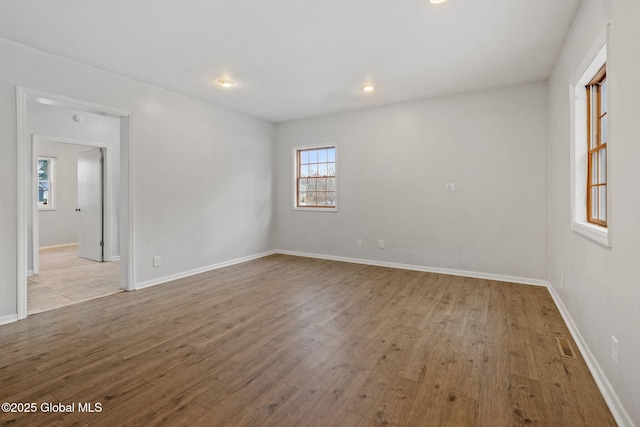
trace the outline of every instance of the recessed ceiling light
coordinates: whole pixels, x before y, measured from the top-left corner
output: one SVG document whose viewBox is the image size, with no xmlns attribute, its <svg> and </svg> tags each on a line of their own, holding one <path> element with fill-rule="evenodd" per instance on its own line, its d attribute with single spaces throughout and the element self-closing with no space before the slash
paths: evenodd
<svg viewBox="0 0 640 427">
<path fill-rule="evenodd" d="M 361 90 L 364 92 L 369 93 L 375 91 L 376 87 L 374 85 L 368 84 L 363 86 L 362 85 Z"/>
<path fill-rule="evenodd" d="M 227 88 L 231 87 L 235 85 L 235 83 L 233 80 L 227 79 L 219 79 L 217 83 L 221 86 Z"/>
<path fill-rule="evenodd" d="M 448 0 L 431 0 L 429 1 L 433 4 L 438 4 L 446 2 Z"/>
</svg>

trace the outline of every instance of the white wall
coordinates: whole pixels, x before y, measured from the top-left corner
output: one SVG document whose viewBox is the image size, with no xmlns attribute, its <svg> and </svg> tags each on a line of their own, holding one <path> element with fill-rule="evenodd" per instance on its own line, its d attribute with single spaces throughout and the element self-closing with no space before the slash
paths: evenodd
<svg viewBox="0 0 640 427">
<path fill-rule="evenodd" d="M 637 161 L 640 157 L 638 107 L 640 88 L 637 83 L 640 75 L 640 58 L 638 54 L 640 3 L 635 0 L 606 1 L 602 0 L 585 0 L 568 37 L 549 83 L 549 128 L 550 202 L 550 243 L 551 257 L 549 277 L 599 366 L 627 413 L 636 425 L 640 425 L 640 367 L 637 360 L 640 349 L 640 262 L 640 230 L 638 223 L 640 208 L 637 187 L 640 175 Z M 570 192 L 569 83 L 598 36 L 609 21 L 613 22 L 608 46 L 609 58 L 607 69 L 610 92 L 611 133 L 608 154 L 609 209 L 608 218 L 611 248 L 607 248 L 571 231 Z M 619 340 L 618 366 L 610 357 L 611 334 Z M 565 289 L 560 286 L 560 277 L 565 277 Z"/>
<path fill-rule="evenodd" d="M 273 247 L 271 231 L 273 214 L 271 205 L 274 125 L 211 104 L 38 51 L 0 38 L 0 57 L 4 58 L 0 72 L 0 178 L 0 197 L 3 201 L 0 211 L 0 320 L 16 314 L 16 222 L 17 203 L 16 148 L 16 84 L 114 107 L 134 112 L 134 220 L 135 282 L 139 283 L 266 251 Z M 162 255 L 163 265 L 159 268 L 152 268 L 153 255 Z"/>
<path fill-rule="evenodd" d="M 329 255 L 546 280 L 547 269 L 547 208 L 546 85 L 542 83 L 397 104 L 278 124 L 277 132 L 277 229 L 279 249 Z M 292 146 L 335 143 L 337 148 L 338 213 L 292 211 Z M 455 193 L 444 192 L 446 182 L 455 183 Z M 378 249 L 379 239 L 385 239 L 385 249 Z M 357 238 L 363 239 L 363 247 L 356 247 Z"/>
<path fill-rule="evenodd" d="M 87 148 L 72 144 L 50 143 L 40 143 L 39 155 L 52 155 L 56 157 L 57 169 L 55 175 L 56 210 L 42 210 L 38 211 L 39 229 L 39 247 L 47 247 L 74 243 L 78 243 L 78 230 L 75 209 L 77 205 L 77 166 L 78 152 Z"/>
</svg>

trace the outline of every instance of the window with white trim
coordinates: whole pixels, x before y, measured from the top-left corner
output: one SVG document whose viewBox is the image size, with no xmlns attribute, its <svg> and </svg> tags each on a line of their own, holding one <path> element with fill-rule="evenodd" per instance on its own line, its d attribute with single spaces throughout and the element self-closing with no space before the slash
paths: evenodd
<svg viewBox="0 0 640 427">
<path fill-rule="evenodd" d="M 332 145 L 323 146 L 305 147 L 294 148 L 294 164 L 295 172 L 294 195 L 294 208 L 299 209 L 335 210 L 337 197 L 336 186 L 336 147 Z"/>
<path fill-rule="evenodd" d="M 56 206 L 56 191 L 57 191 L 55 178 L 56 174 L 57 158 L 53 156 L 41 156 L 38 157 L 37 167 L 38 187 L 38 206 L 39 210 L 55 210 Z"/>
<path fill-rule="evenodd" d="M 607 70 L 606 66 L 607 52 L 606 43 L 602 37 L 582 65 L 580 70 L 574 78 L 571 85 L 573 113 L 571 119 L 573 141 L 572 148 L 572 230 L 606 246 L 610 246 L 608 230 L 611 214 L 608 208 L 607 198 L 610 191 L 610 184 L 607 179 L 608 171 L 608 156 L 610 148 L 609 131 L 610 122 L 607 89 Z"/>
</svg>

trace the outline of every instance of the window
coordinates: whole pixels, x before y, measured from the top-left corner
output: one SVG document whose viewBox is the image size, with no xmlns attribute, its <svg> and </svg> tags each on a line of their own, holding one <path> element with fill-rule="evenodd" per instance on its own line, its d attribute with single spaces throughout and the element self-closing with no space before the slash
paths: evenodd
<svg viewBox="0 0 640 427">
<path fill-rule="evenodd" d="M 326 210 L 336 210 L 336 150 L 335 146 L 322 146 L 316 147 L 294 148 L 295 177 L 294 208 Z"/>
<path fill-rule="evenodd" d="M 610 122 L 608 103 L 609 103 L 606 61 L 607 55 L 606 32 L 603 32 L 585 58 L 572 80 L 570 88 L 571 92 L 571 191 L 572 199 L 571 210 L 572 220 L 571 224 L 572 230 L 605 246 L 610 247 L 610 237 L 608 231 L 611 225 L 611 210 L 607 203 L 610 192 L 610 183 L 607 178 L 610 173 L 608 165 L 611 143 L 608 130 Z"/>
<path fill-rule="evenodd" d="M 40 156 L 37 163 L 38 185 L 38 206 L 40 210 L 55 210 L 55 205 L 56 199 L 55 195 L 56 189 L 55 185 L 56 159 L 55 157 L 47 156 Z"/>
<path fill-rule="evenodd" d="M 587 211 L 587 221 L 605 227 L 607 226 L 607 205 L 606 192 L 607 188 L 606 171 L 607 137 L 607 92 L 606 65 L 601 68 L 593 79 L 586 85 L 587 101 L 587 140 L 588 144 L 587 167 L 587 201 L 586 205 Z"/>
</svg>

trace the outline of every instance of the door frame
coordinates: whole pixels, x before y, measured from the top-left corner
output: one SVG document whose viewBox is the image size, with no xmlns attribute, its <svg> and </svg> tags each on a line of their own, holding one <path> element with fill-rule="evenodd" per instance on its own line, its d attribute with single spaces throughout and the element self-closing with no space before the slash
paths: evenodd
<svg viewBox="0 0 640 427">
<path fill-rule="evenodd" d="M 79 140 L 70 138 L 39 135 L 34 134 L 32 137 L 32 170 L 36 172 L 39 152 L 39 144 L 48 142 L 78 145 L 95 148 L 102 148 L 105 161 L 103 172 L 104 191 L 103 194 L 103 239 L 104 243 L 103 250 L 103 259 L 109 262 L 114 261 L 112 254 L 113 243 L 111 238 L 113 220 L 112 216 L 113 196 L 114 189 L 113 188 L 113 156 L 112 145 L 108 143 L 84 140 Z M 35 181 L 32 185 L 33 191 L 31 200 L 32 212 L 32 240 L 31 244 L 33 265 L 32 263 L 33 274 L 38 274 L 39 270 L 39 228 L 38 189 L 37 182 L 35 176 L 31 178 Z"/>
<path fill-rule="evenodd" d="M 118 118 L 120 122 L 120 185 L 118 210 L 121 269 L 121 288 L 128 291 L 135 289 L 134 276 L 134 238 L 133 225 L 134 211 L 133 176 L 134 160 L 133 156 L 134 128 L 134 112 L 21 86 L 16 86 L 17 154 L 17 225 L 16 288 L 17 312 L 18 319 L 27 318 L 28 235 L 28 216 L 33 215 L 29 207 L 32 195 L 32 175 L 31 171 L 32 153 L 32 141 L 28 134 L 27 121 L 27 102 L 34 102 Z"/>
</svg>

